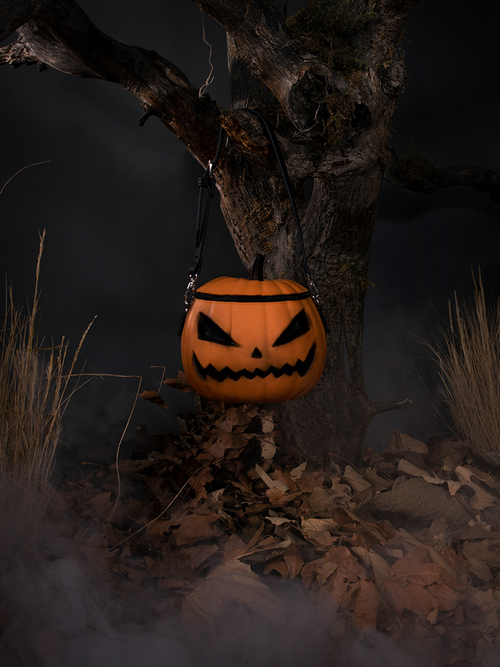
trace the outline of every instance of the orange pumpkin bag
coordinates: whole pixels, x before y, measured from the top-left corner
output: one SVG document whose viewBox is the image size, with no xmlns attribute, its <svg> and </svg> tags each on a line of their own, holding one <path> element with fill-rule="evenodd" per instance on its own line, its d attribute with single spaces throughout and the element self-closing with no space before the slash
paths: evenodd
<svg viewBox="0 0 500 667">
<path fill-rule="evenodd" d="M 202 259 L 202 249 L 207 226 L 210 203 L 215 187 L 213 169 L 218 159 L 222 143 L 222 128 L 215 158 L 199 182 L 200 188 L 196 248 L 185 296 L 186 316 L 182 331 L 181 346 L 182 362 L 187 379 L 195 391 L 205 398 L 234 403 L 280 402 L 298 398 L 309 392 L 318 382 L 322 374 L 326 358 L 326 333 L 317 298 L 317 291 L 308 269 L 299 221 L 285 164 L 274 136 L 265 120 L 254 111 L 248 110 L 259 117 L 272 143 L 287 187 L 299 234 L 304 270 L 310 286 L 310 290 L 291 280 L 263 280 L 263 255 L 255 257 L 250 268 L 249 279 L 225 277 L 216 278 L 195 290 L 195 285 Z M 203 190 L 208 191 L 208 201 L 203 212 Z"/>
</svg>

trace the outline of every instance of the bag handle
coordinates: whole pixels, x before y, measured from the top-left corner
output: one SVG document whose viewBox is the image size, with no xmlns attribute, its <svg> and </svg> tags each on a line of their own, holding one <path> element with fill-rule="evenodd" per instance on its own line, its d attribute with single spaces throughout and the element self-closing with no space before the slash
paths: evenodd
<svg viewBox="0 0 500 667">
<path fill-rule="evenodd" d="M 197 218 L 195 244 L 195 250 L 191 264 L 189 268 L 189 279 L 184 296 L 185 314 L 188 311 L 194 297 L 195 286 L 197 278 L 201 269 L 203 258 L 203 248 L 208 224 L 211 201 L 215 192 L 215 188 L 216 182 L 213 174 L 213 170 L 219 160 L 224 132 L 223 128 L 220 127 L 217 149 L 216 154 L 213 161 L 209 161 L 208 167 L 203 176 L 198 179 L 199 192 L 198 201 Z"/>
<path fill-rule="evenodd" d="M 218 144 L 214 160 L 210 162 L 203 176 L 198 179 L 199 191 L 195 251 L 189 270 L 189 279 L 184 297 L 185 313 L 187 313 L 194 297 L 196 281 L 200 271 L 203 258 L 202 254 L 208 221 L 211 201 L 215 191 L 215 178 L 213 174 L 213 170 L 220 156 L 224 131 L 221 126 L 219 134 Z M 314 282 L 308 265 L 301 227 L 290 180 L 285 162 L 274 131 L 261 114 L 253 109 L 245 108 L 240 111 L 246 111 L 256 116 L 259 120 L 268 137 L 274 152 L 284 181 L 294 217 L 296 223 L 302 259 L 303 270 L 308 284 L 311 297 L 316 305 L 326 327 L 319 299 L 319 292 Z M 203 209 L 203 198 L 208 197 Z"/>
</svg>

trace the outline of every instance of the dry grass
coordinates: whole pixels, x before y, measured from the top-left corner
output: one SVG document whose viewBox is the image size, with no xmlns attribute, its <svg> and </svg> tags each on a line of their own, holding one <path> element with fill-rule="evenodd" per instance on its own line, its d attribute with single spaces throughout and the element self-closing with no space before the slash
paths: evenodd
<svg viewBox="0 0 500 667">
<path fill-rule="evenodd" d="M 39 286 L 40 266 L 45 233 L 41 234 L 33 301 L 26 314 L 15 305 L 11 288 L 7 290 L 5 316 L 0 325 L 0 479 L 12 489 L 17 488 L 23 509 L 33 515 L 43 512 L 44 499 L 50 494 L 49 483 L 53 468 L 55 452 L 61 430 L 61 421 L 68 401 L 72 393 L 70 382 L 86 331 L 68 367 L 67 364 L 68 343 L 63 338 L 59 344 L 43 347 L 37 332 L 37 317 L 39 306 Z"/>
<path fill-rule="evenodd" d="M 449 303 L 449 319 L 446 331 L 442 330 L 443 341 L 435 345 L 426 343 L 438 365 L 442 396 L 455 425 L 454 431 L 457 436 L 467 442 L 473 452 L 480 454 L 500 451 L 500 301 L 497 301 L 492 309 L 488 309 L 480 273 L 477 279 L 473 275 L 474 287 L 474 300 L 472 306 L 461 305 L 455 292 L 454 301 Z"/>
</svg>

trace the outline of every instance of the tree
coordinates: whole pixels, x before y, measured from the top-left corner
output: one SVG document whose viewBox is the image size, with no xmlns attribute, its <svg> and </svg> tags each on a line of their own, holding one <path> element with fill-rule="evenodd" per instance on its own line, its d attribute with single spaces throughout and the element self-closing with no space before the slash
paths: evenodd
<svg viewBox="0 0 500 667">
<path fill-rule="evenodd" d="M 397 186 L 423 192 L 459 184 L 480 188 L 495 201 L 500 202 L 500 181 L 494 173 L 478 167 L 437 167 L 415 154 L 400 162 L 390 147 L 390 121 L 407 79 L 402 41 L 405 22 L 417 0 L 340 0 L 336 4 L 314 0 L 287 21 L 285 0 L 193 0 L 227 31 L 229 72 L 232 97 L 231 109 L 222 109 L 207 95 L 201 96 L 177 67 L 154 52 L 124 44 L 104 35 L 73 0 L 0 0 L 0 34 L 3 39 L 17 29 L 18 39 L 0 50 L 0 62 L 17 66 L 36 63 L 40 69 L 51 67 L 76 76 L 98 78 L 118 84 L 138 98 L 145 112 L 141 122 L 154 115 L 173 132 L 204 167 L 214 156 L 221 124 L 229 137 L 215 171 L 223 214 L 243 262 L 248 265 L 255 253 L 266 254 L 266 276 L 304 280 L 293 218 L 274 154 L 258 120 L 243 108 L 257 109 L 274 125 L 293 185 L 300 214 L 309 263 L 318 288 L 329 330 L 329 353 L 324 375 L 316 390 L 300 400 L 280 406 L 291 434 L 305 454 L 326 456 L 332 450 L 355 462 L 359 457 L 366 429 L 375 414 L 408 406 L 410 401 L 383 403 L 369 400 L 364 389 L 361 352 L 364 300 L 369 286 L 368 262 L 381 185 L 384 177 Z"/>
</svg>

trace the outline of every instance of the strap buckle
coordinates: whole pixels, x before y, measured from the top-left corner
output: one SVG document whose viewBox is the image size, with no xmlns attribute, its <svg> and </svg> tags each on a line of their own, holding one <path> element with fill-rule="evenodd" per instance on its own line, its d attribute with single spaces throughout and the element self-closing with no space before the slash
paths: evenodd
<svg viewBox="0 0 500 667">
<path fill-rule="evenodd" d="M 318 289 L 312 277 L 308 272 L 306 276 L 308 283 L 309 289 L 311 296 L 311 297 L 315 304 L 319 307 L 320 303 L 320 294 Z"/>
<path fill-rule="evenodd" d="M 189 279 L 184 295 L 184 305 L 185 313 L 186 315 L 194 299 L 195 289 L 195 284 L 198 277 L 198 273 L 193 273 L 189 275 Z"/>
</svg>

